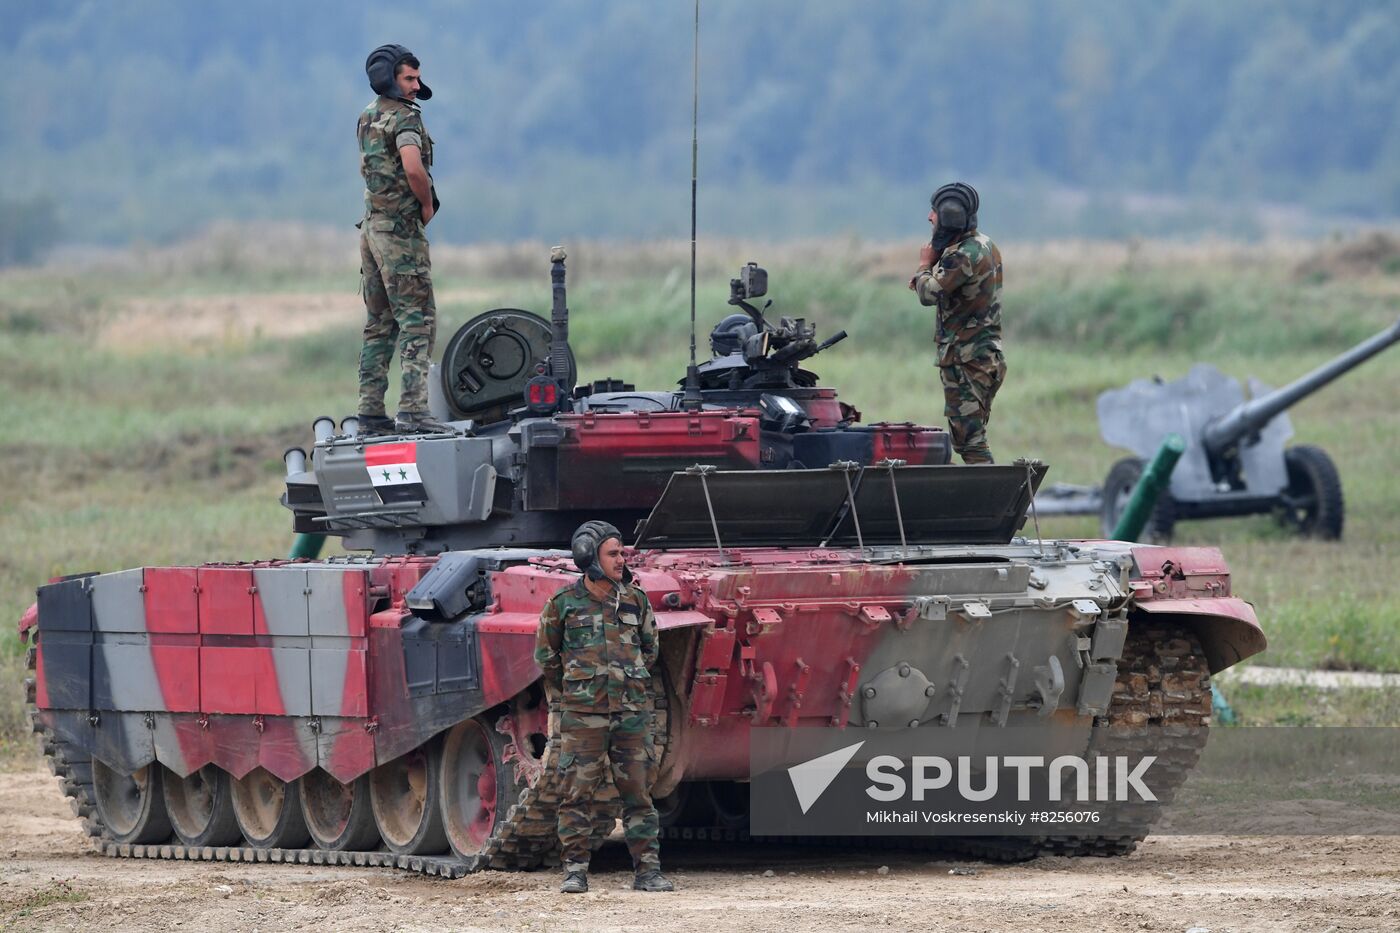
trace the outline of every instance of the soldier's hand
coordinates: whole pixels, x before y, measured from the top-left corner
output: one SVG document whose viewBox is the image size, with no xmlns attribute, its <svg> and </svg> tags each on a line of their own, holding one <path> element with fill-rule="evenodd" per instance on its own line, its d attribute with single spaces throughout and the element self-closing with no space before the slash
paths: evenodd
<svg viewBox="0 0 1400 933">
<path fill-rule="evenodd" d="M 430 204 L 425 204 L 421 206 L 421 211 L 422 221 L 425 226 L 429 223 L 435 214 L 435 208 Z"/>
<path fill-rule="evenodd" d="M 925 242 L 920 249 L 919 259 L 920 269 L 925 270 L 930 269 L 937 257 L 936 252 L 931 242 Z"/>
</svg>

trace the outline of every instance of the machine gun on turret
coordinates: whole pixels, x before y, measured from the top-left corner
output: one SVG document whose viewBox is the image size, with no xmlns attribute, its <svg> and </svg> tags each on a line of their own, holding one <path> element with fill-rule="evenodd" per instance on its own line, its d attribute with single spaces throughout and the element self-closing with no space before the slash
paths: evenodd
<svg viewBox="0 0 1400 933">
<path fill-rule="evenodd" d="M 1326 452 L 1313 445 L 1283 446 L 1294 433 L 1285 410 L 1400 340 L 1400 321 L 1288 385 L 1274 391 L 1251 378 L 1248 402 L 1239 383 L 1208 364 L 1196 364 L 1184 378 L 1171 382 L 1144 379 L 1102 394 L 1097 402 L 1101 434 L 1106 443 L 1132 450 L 1136 456 L 1118 461 L 1109 472 L 1102 491 L 1101 521 L 1105 536 L 1114 528 L 1146 462 L 1170 432 L 1179 434 L 1188 444 L 1172 475 L 1170 491 L 1159 500 L 1150 531 L 1165 537 L 1175 520 L 1273 513 L 1299 533 L 1329 539 L 1341 537 L 1344 520 L 1344 503 L 1338 469 Z"/>
<path fill-rule="evenodd" d="M 815 377 L 798 368 L 798 364 L 837 344 L 848 336 L 843 329 L 820 343 L 816 338 L 816 327 L 802 318 L 780 317 L 775 325 L 764 313 L 773 303 L 767 300 L 761 310 L 750 302 L 767 294 L 768 271 L 751 261 L 741 268 L 739 277 L 730 280 L 729 304 L 743 310 L 723 319 L 711 333 L 711 345 L 714 358 L 698 368 L 701 381 L 706 388 L 759 388 L 814 385 Z"/>
</svg>

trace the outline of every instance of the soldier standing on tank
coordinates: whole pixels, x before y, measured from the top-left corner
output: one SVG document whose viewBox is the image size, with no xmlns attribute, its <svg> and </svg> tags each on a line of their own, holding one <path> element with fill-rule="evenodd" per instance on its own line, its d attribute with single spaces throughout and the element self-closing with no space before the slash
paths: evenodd
<svg viewBox="0 0 1400 933">
<path fill-rule="evenodd" d="M 947 417 L 954 449 L 967 464 L 994 463 L 985 432 L 994 398 L 1006 375 L 1006 365 L 1002 350 L 1000 292 L 1003 280 L 1002 257 L 996 245 L 977 229 L 978 193 L 964 182 L 941 186 L 932 196 L 929 220 L 933 227 L 933 239 L 921 248 L 919 265 L 909 284 L 924 306 L 937 306 L 937 351 Z"/>
<path fill-rule="evenodd" d="M 377 98 L 360 114 L 357 125 L 361 172 L 365 182 L 366 214 L 360 223 L 362 292 L 367 314 L 359 365 L 359 423 L 364 434 L 378 434 L 452 430 L 428 417 L 427 382 L 436 324 L 426 229 L 439 205 L 432 183 L 433 142 L 426 130 L 416 101 L 431 99 L 431 89 L 420 80 L 420 62 L 406 47 L 389 44 L 375 49 L 366 60 L 366 72 Z M 388 419 L 385 406 L 388 375 L 396 344 L 403 374 L 397 419 Z"/>
<path fill-rule="evenodd" d="M 572 538 L 573 560 L 584 576 L 555 594 L 542 610 L 535 653 L 551 705 L 559 714 L 561 747 L 558 766 L 563 787 L 558 813 L 558 832 L 566 877 L 560 889 L 565 893 L 586 893 L 594 795 L 603 782 L 608 764 L 621 798 L 625 837 L 635 868 L 634 890 L 653 892 L 674 890 L 660 871 L 659 818 L 649 792 L 657 757 L 651 727 L 650 669 L 659 656 L 655 619 L 645 592 L 635 585 L 625 563 L 620 532 L 607 522 L 591 521 L 579 526 Z"/>
</svg>

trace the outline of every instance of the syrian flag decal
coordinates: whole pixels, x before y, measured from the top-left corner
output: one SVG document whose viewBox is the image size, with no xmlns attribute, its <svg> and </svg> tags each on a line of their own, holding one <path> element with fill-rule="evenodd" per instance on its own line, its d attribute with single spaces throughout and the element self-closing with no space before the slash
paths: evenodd
<svg viewBox="0 0 1400 933">
<path fill-rule="evenodd" d="M 387 504 L 426 501 L 427 495 L 416 464 L 416 444 L 412 442 L 372 445 L 365 450 L 365 461 L 371 482 L 382 503 Z"/>
</svg>

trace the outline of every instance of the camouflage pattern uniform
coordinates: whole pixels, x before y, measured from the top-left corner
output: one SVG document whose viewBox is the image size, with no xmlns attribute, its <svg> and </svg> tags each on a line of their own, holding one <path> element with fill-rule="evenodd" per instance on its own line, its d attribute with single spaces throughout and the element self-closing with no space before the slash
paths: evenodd
<svg viewBox="0 0 1400 933">
<path fill-rule="evenodd" d="M 954 448 L 968 464 L 993 462 L 986 433 L 992 402 L 1006 375 L 1006 364 L 1002 351 L 1000 293 L 1003 277 L 1001 253 L 990 238 L 973 230 L 948 245 L 932 269 L 919 272 L 914 283 L 922 305 L 938 307 L 937 349 L 947 417 Z"/>
<path fill-rule="evenodd" d="M 435 333 L 435 306 L 430 275 L 430 258 L 422 220 L 421 205 L 410 186 L 398 152 L 401 146 L 419 146 L 425 168 L 432 165 L 433 146 L 416 105 L 381 95 L 360 114 L 357 130 L 365 188 L 366 215 L 361 223 L 361 257 L 362 289 L 367 315 L 359 367 L 359 414 L 384 417 L 388 373 L 397 343 L 403 379 L 398 411 L 419 414 L 427 413 L 427 380 Z"/>
<path fill-rule="evenodd" d="M 566 785 L 558 811 L 558 830 L 565 872 L 588 870 L 594 795 L 605 779 L 604 761 L 608 759 L 621 801 L 626 842 L 638 873 L 660 868 L 659 820 L 649 792 L 657 758 L 651 727 L 650 667 L 656 662 L 658 651 L 655 618 L 645 593 L 631 584 L 615 584 L 609 596 L 600 601 L 587 590 L 582 579 L 556 593 L 542 610 L 535 656 L 561 712 L 561 743 L 559 766 Z"/>
</svg>

